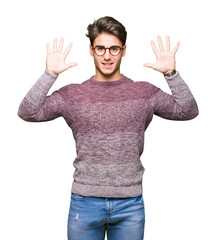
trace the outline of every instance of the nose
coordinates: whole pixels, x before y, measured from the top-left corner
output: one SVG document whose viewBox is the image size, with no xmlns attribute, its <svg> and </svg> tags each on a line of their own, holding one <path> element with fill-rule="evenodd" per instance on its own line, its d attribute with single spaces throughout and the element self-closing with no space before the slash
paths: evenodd
<svg viewBox="0 0 216 240">
<path fill-rule="evenodd" d="M 104 55 L 104 59 L 109 60 L 110 58 L 110 54 L 109 49 L 106 49 Z"/>
</svg>

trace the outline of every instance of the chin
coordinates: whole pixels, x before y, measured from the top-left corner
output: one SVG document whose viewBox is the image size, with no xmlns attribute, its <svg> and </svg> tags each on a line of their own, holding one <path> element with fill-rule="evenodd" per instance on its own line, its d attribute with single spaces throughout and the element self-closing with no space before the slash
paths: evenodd
<svg viewBox="0 0 216 240">
<path fill-rule="evenodd" d="M 105 76 L 109 77 L 115 74 L 116 72 L 116 70 L 108 70 L 98 69 L 101 74 Z"/>
<path fill-rule="evenodd" d="M 106 77 L 112 77 L 115 73 L 115 71 L 111 71 L 113 72 L 102 72 L 102 74 Z"/>
<path fill-rule="evenodd" d="M 116 72 L 114 71 L 104 71 L 102 72 L 104 75 L 108 75 L 109 76 L 114 74 Z"/>
</svg>

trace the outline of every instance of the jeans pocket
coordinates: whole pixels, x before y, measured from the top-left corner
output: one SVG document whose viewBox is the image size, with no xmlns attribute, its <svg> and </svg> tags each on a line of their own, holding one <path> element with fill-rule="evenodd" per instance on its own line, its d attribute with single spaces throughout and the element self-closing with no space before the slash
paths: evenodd
<svg viewBox="0 0 216 240">
<path fill-rule="evenodd" d="M 75 200 L 79 200 L 84 198 L 84 196 L 73 193 L 71 194 L 71 198 Z"/>
</svg>

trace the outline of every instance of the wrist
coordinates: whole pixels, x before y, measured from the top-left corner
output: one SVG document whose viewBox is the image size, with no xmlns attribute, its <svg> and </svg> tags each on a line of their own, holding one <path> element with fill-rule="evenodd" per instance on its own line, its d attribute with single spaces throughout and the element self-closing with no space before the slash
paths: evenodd
<svg viewBox="0 0 216 240">
<path fill-rule="evenodd" d="M 174 75 L 175 75 L 176 72 L 175 68 L 174 70 L 168 71 L 165 73 L 163 73 L 165 77 L 170 77 Z"/>
<path fill-rule="evenodd" d="M 53 77 L 57 77 L 59 75 L 51 71 L 46 68 L 45 71 L 46 73 Z"/>
</svg>

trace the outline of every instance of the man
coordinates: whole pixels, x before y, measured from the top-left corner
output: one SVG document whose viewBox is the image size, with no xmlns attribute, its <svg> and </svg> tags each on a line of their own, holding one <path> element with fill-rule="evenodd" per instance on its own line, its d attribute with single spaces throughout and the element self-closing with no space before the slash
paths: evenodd
<svg viewBox="0 0 216 240">
<path fill-rule="evenodd" d="M 94 59 L 96 74 L 80 84 L 70 84 L 47 96 L 48 92 L 60 73 L 78 64 L 74 63 L 65 64 L 65 59 L 71 49 L 71 43 L 63 53 L 63 37 L 57 47 L 57 39 L 54 40 L 52 51 L 49 44 L 47 44 L 47 52 L 46 71 L 31 89 L 21 103 L 18 114 L 23 119 L 27 121 L 47 121 L 62 116 L 71 128 L 76 144 L 77 156 L 73 163 L 75 168 L 74 179 L 72 187 L 71 202 L 68 220 L 68 240 L 95 240 L 104 239 L 106 228 L 109 240 L 143 240 L 145 218 L 142 191 L 142 178 L 144 171 L 140 158 L 143 151 L 144 141 L 144 134 L 154 114 L 166 119 L 177 120 L 188 120 L 198 116 L 198 110 L 196 102 L 188 87 L 175 69 L 175 55 L 179 46 L 179 41 L 171 52 L 169 36 L 166 40 L 166 50 L 164 47 L 160 37 L 158 37 L 159 51 L 152 40 L 151 44 L 156 57 L 156 64 L 147 63 L 143 65 L 152 68 L 163 74 L 172 92 L 172 95 L 166 93 L 149 83 L 145 82 L 135 82 L 120 73 L 121 58 L 126 54 L 126 40 L 127 32 L 121 23 L 110 17 L 103 17 L 88 26 L 88 36 L 90 40 L 90 53 Z"/>
</svg>

